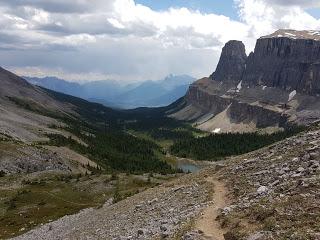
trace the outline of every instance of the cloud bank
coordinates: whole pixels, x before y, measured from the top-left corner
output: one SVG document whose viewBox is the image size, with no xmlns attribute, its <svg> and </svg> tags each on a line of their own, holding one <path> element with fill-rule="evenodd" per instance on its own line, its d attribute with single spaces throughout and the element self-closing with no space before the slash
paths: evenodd
<svg viewBox="0 0 320 240">
<path fill-rule="evenodd" d="M 285 0 L 234 0 L 239 13 L 239 20 L 233 20 L 226 16 L 214 14 L 207 14 L 185 8 L 171 8 L 165 11 L 157 11 L 136 3 L 132 0 L 76 0 L 72 1 L 58 0 L 0 0 L 0 47 L 1 57 L 0 64 L 22 75 L 33 75 L 37 76 L 54 75 L 68 79 L 77 80 L 88 80 L 111 79 L 126 81 L 134 81 L 146 79 L 159 79 L 170 73 L 179 74 L 188 74 L 198 77 L 207 76 L 213 71 L 217 63 L 221 49 L 225 42 L 231 39 L 235 39 L 244 41 L 249 52 L 253 49 L 256 38 L 270 33 L 280 28 L 309 29 L 320 29 L 320 20 L 307 13 L 307 9 L 319 7 L 319 1 Z"/>
</svg>

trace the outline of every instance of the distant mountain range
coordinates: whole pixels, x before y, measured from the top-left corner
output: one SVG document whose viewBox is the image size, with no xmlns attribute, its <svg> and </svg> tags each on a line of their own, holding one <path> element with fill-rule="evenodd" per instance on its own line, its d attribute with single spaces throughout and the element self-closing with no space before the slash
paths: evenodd
<svg viewBox="0 0 320 240">
<path fill-rule="evenodd" d="M 195 81 L 193 77 L 186 75 L 168 75 L 165 79 L 156 81 L 146 81 L 141 83 L 137 83 L 124 85 L 116 81 L 97 81 L 81 84 L 73 82 L 69 82 L 55 77 L 46 77 L 42 78 L 30 77 L 23 77 L 29 82 L 35 85 L 74 96 L 79 97 L 113 107 L 122 108 L 150 107 L 165 106 L 175 101 L 186 94 L 189 85 Z"/>
</svg>

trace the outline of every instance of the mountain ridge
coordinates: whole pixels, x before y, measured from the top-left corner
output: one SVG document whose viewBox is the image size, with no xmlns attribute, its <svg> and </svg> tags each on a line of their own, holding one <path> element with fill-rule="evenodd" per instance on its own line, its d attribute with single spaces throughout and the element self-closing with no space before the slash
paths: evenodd
<svg viewBox="0 0 320 240">
<path fill-rule="evenodd" d="M 25 77 L 30 83 L 44 87 L 53 90 L 89 100 L 93 100 L 108 106 L 119 108 L 153 107 L 164 106 L 168 105 L 184 95 L 187 91 L 188 87 L 195 79 L 187 75 L 170 75 L 162 80 L 154 81 L 146 81 L 139 83 L 123 85 L 115 81 L 97 81 L 80 84 L 53 77 L 37 78 Z"/>
<path fill-rule="evenodd" d="M 223 49 L 216 71 L 208 78 L 201 79 L 191 85 L 185 97 L 186 107 L 170 115 L 176 119 L 191 121 L 199 128 L 210 132 L 219 129 L 223 132 L 246 131 L 255 131 L 259 129 L 272 130 L 284 128 L 296 124 L 304 125 L 320 119 L 320 100 L 319 96 L 320 84 L 320 42 L 316 31 L 304 31 L 280 30 L 272 34 L 258 39 L 256 45 L 255 50 L 246 57 L 243 43 L 239 41 L 229 41 Z"/>
</svg>

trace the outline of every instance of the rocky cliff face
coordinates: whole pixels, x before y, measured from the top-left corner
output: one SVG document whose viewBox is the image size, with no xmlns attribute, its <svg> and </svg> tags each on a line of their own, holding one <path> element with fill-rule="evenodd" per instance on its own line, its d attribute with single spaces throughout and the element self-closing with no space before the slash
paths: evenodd
<svg viewBox="0 0 320 240">
<path fill-rule="evenodd" d="M 300 32 L 285 30 L 280 30 L 274 34 L 260 38 L 257 42 L 254 52 L 249 55 L 247 62 L 247 67 L 243 76 L 243 82 L 251 86 L 262 85 L 279 88 L 290 91 L 296 90 L 299 92 L 309 94 L 316 94 L 320 93 L 320 38 L 318 38 L 316 32 Z"/>
<path fill-rule="evenodd" d="M 191 86 L 186 96 L 186 100 L 190 103 L 197 104 L 202 108 L 204 114 L 208 112 L 213 116 L 216 116 L 225 111 L 225 120 L 229 120 L 233 124 L 247 124 L 254 123 L 257 128 L 266 128 L 270 126 L 274 126 L 285 127 L 287 121 L 289 116 L 283 113 L 281 110 L 264 108 L 264 106 L 256 104 L 250 104 L 246 102 L 239 101 L 239 99 L 230 97 L 226 95 L 224 96 L 216 95 L 204 90 L 203 88 L 196 86 Z M 222 128 L 223 124 L 219 124 L 214 127 L 214 129 Z M 203 130 L 208 130 L 204 128 Z"/>
<path fill-rule="evenodd" d="M 222 50 L 222 53 L 216 71 L 212 74 L 211 78 L 217 81 L 226 82 L 236 84 L 242 77 L 245 68 L 247 57 L 245 50 L 245 47 L 243 43 L 239 41 L 232 40 L 227 43 Z"/>
<path fill-rule="evenodd" d="M 230 41 L 224 47 L 216 71 L 208 78 L 199 80 L 191 86 L 185 98 L 185 107 L 171 116 L 180 119 L 195 122 L 199 128 L 210 131 L 254 131 L 258 128 L 281 127 L 286 126 L 292 122 L 303 124 L 310 123 L 320 118 L 320 32 L 311 31 L 280 30 L 272 34 L 258 39 L 254 52 L 247 57 L 244 44 L 238 41 Z"/>
</svg>

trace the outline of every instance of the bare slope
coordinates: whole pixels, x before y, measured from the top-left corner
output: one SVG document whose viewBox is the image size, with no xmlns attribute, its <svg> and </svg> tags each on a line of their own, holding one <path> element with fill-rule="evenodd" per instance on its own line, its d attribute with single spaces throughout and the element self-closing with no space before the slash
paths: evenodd
<svg viewBox="0 0 320 240">
<path fill-rule="evenodd" d="M 0 134 L 8 135 L 18 140 L 29 142 L 31 141 L 43 139 L 43 132 L 48 131 L 48 125 L 53 124 L 58 124 L 57 120 L 38 114 L 34 111 L 30 111 L 29 109 L 33 108 L 39 111 L 55 112 L 58 114 L 74 113 L 70 104 L 64 103 L 56 100 L 50 96 L 42 89 L 28 83 L 23 79 L 6 70 L 0 68 Z"/>
</svg>

